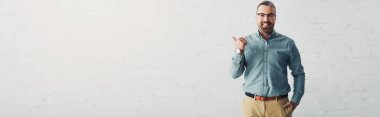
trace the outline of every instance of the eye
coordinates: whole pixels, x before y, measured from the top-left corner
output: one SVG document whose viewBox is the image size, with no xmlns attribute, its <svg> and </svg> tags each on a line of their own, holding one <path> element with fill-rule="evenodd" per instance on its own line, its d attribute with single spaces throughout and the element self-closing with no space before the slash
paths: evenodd
<svg viewBox="0 0 380 117">
<path fill-rule="evenodd" d="M 268 14 L 268 17 L 274 17 L 276 15 L 274 14 Z"/>
</svg>

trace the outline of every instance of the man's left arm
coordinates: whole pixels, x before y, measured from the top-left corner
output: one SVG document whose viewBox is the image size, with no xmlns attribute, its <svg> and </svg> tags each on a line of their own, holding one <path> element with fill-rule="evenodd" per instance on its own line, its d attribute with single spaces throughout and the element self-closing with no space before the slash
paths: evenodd
<svg viewBox="0 0 380 117">
<path fill-rule="evenodd" d="M 290 53 L 289 64 L 289 68 L 294 79 L 294 88 L 293 92 L 294 92 L 292 97 L 291 102 L 295 103 L 298 105 L 304 93 L 305 77 L 304 69 L 301 63 L 301 58 L 298 50 L 294 41 L 292 41 L 290 45 Z"/>
</svg>

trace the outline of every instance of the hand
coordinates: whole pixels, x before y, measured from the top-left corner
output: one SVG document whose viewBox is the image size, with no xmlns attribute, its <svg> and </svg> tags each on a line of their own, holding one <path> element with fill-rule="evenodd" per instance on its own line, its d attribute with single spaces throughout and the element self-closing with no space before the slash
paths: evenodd
<svg viewBox="0 0 380 117">
<path fill-rule="evenodd" d="M 238 39 L 234 37 L 232 37 L 235 43 L 236 48 L 239 48 L 240 50 L 244 50 L 244 48 L 246 44 L 247 43 L 245 38 L 243 37 L 238 38 Z"/>
<path fill-rule="evenodd" d="M 295 103 L 290 101 L 284 105 L 283 104 L 283 108 L 290 108 L 291 110 L 295 110 L 295 109 L 298 105 Z"/>
</svg>

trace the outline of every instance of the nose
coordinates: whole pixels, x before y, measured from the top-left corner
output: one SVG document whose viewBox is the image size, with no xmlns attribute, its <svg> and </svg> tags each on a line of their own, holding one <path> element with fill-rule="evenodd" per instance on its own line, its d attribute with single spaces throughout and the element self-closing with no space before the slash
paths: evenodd
<svg viewBox="0 0 380 117">
<path fill-rule="evenodd" d="M 263 21 L 268 21 L 268 15 L 266 15 L 263 17 Z"/>
</svg>

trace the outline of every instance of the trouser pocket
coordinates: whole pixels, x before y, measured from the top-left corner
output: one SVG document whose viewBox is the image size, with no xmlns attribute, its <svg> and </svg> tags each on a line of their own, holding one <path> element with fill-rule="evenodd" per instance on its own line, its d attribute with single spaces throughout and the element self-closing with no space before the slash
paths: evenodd
<svg viewBox="0 0 380 117">
<path fill-rule="evenodd" d="M 285 108 L 282 107 L 289 102 L 289 100 L 286 96 L 286 98 L 283 98 L 279 100 L 281 106 L 282 112 L 285 117 L 291 117 L 293 110 L 293 109 L 289 107 Z"/>
</svg>

